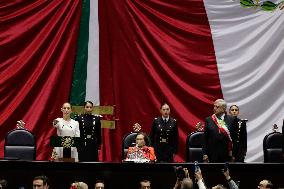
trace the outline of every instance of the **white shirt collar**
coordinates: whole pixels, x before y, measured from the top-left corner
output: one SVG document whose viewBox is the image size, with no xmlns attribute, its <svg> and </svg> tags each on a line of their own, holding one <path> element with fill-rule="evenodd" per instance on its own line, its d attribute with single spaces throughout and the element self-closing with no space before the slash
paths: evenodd
<svg viewBox="0 0 284 189">
<path fill-rule="evenodd" d="M 167 122 L 169 119 L 169 117 L 164 118 L 166 117 L 162 117 L 163 120 Z"/>
</svg>

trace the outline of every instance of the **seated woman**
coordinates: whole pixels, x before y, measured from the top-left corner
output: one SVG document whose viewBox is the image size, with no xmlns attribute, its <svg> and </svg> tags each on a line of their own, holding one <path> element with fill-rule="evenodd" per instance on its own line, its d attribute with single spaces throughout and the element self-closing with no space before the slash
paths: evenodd
<svg viewBox="0 0 284 189">
<path fill-rule="evenodd" d="M 156 157 L 154 151 L 154 149 L 155 148 L 146 146 L 145 138 L 148 136 L 144 133 L 141 132 L 137 134 L 136 139 L 136 145 L 133 147 L 129 147 L 125 161 L 132 161 L 140 163 L 148 162 L 152 161 L 156 161 Z"/>
</svg>

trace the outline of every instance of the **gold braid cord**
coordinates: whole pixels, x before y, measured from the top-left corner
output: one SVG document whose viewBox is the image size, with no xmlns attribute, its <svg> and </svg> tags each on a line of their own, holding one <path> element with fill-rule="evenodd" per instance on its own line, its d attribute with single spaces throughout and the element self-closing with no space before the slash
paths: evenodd
<svg viewBox="0 0 284 189">
<path fill-rule="evenodd" d="M 74 144 L 74 140 L 70 137 L 63 137 L 62 139 L 61 146 L 64 148 L 71 148 Z"/>
</svg>

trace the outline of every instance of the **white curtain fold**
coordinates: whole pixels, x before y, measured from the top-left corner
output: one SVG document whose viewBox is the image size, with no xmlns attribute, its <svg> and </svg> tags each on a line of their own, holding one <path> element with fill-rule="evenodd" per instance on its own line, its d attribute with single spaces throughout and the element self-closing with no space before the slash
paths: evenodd
<svg viewBox="0 0 284 189">
<path fill-rule="evenodd" d="M 273 12 L 266 12 L 259 9 L 241 7 L 239 1 L 223 0 L 204 0 L 206 10 L 211 29 L 222 90 L 225 99 L 229 105 L 236 104 L 240 107 L 240 117 L 249 119 L 247 125 L 248 137 L 248 150 L 246 162 L 263 162 L 263 150 L 262 148 L 264 136 L 272 131 L 272 125 L 277 124 L 281 129 L 284 116 L 284 42 L 283 36 L 284 32 L 284 11 L 279 9 Z"/>
</svg>

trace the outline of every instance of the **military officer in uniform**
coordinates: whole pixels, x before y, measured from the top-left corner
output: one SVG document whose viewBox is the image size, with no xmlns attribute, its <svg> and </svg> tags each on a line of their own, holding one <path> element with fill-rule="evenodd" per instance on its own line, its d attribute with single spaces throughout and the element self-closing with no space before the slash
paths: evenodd
<svg viewBox="0 0 284 189">
<path fill-rule="evenodd" d="M 238 117 L 239 113 L 239 107 L 236 105 L 232 105 L 229 109 L 229 114 L 234 117 L 235 117 L 237 124 L 234 125 L 236 126 L 230 129 L 232 141 L 233 141 L 233 157 L 235 158 L 234 161 L 237 162 L 244 162 L 247 151 L 247 136 L 246 121 L 248 120 L 242 119 L 241 119 Z"/>
<path fill-rule="evenodd" d="M 165 103 L 161 105 L 160 109 L 161 117 L 159 117 L 155 118 L 152 124 L 151 132 L 150 136 L 153 147 L 154 147 L 158 163 L 159 162 L 173 162 L 173 155 L 177 153 L 178 145 L 178 132 L 177 123 L 176 119 L 171 118 L 170 115 L 170 109 L 169 104 Z"/>
<path fill-rule="evenodd" d="M 82 161 L 87 161 L 89 162 L 94 161 L 98 161 L 98 149 L 100 149 L 101 141 L 101 127 L 100 116 L 98 115 L 92 115 L 93 107 L 93 103 L 90 101 L 86 101 L 84 105 L 84 107 L 85 113 L 77 117 L 76 119 L 79 123 L 80 132 L 81 134 L 82 145 L 79 149 L 78 147 L 79 155 L 79 161 L 84 162 Z"/>
</svg>

